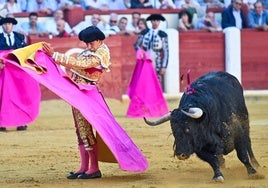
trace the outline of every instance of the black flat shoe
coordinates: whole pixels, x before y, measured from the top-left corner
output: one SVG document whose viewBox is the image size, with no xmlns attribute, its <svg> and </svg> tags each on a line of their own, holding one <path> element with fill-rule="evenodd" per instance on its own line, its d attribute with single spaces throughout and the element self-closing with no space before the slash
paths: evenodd
<svg viewBox="0 0 268 188">
<path fill-rule="evenodd" d="M 79 175 L 84 174 L 84 172 L 79 173 L 71 172 L 67 175 L 67 179 L 77 179 Z"/>
<path fill-rule="evenodd" d="M 27 125 L 23 125 L 25 126 L 19 126 L 17 127 L 17 131 L 22 131 L 27 130 Z"/>
<path fill-rule="evenodd" d="M 101 178 L 102 176 L 101 171 L 99 171 L 89 174 L 84 173 L 78 176 L 78 179 L 90 179 Z"/>
<path fill-rule="evenodd" d="M 6 130 L 6 128 L 4 127 L 0 127 L 0 131 L 5 132 Z"/>
</svg>

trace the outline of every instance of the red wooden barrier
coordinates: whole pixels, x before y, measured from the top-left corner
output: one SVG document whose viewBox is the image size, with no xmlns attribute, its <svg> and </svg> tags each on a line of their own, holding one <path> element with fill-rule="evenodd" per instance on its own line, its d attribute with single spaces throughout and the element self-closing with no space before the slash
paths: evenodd
<svg viewBox="0 0 268 188">
<path fill-rule="evenodd" d="M 221 32 L 216 32 L 214 33 L 202 31 L 191 31 L 179 33 L 179 45 L 180 71 L 181 79 L 183 75 L 185 81 L 187 71 L 190 69 L 191 71 L 190 77 L 192 81 L 204 74 L 210 71 L 225 70 L 225 65 L 224 34 Z M 183 81 L 180 86 L 181 91 L 183 91 L 187 83 Z"/>
<path fill-rule="evenodd" d="M 268 89 L 268 54 L 266 50 L 267 50 L 268 45 L 267 40 L 268 42 L 268 33 L 254 30 L 243 30 L 241 33 L 241 48 L 242 58 L 241 56 L 242 62 L 242 79 L 243 87 L 247 89 Z"/>
</svg>

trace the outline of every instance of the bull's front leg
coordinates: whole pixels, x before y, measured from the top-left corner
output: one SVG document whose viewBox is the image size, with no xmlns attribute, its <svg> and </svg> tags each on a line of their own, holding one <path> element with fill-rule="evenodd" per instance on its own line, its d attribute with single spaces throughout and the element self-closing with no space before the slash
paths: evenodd
<svg viewBox="0 0 268 188">
<path fill-rule="evenodd" d="M 223 174 L 222 174 L 220 170 L 219 161 L 217 156 L 210 153 L 206 151 L 199 151 L 201 152 L 196 153 L 199 158 L 209 163 L 212 168 L 214 172 L 213 180 L 217 182 L 223 182 L 224 180 Z"/>
</svg>

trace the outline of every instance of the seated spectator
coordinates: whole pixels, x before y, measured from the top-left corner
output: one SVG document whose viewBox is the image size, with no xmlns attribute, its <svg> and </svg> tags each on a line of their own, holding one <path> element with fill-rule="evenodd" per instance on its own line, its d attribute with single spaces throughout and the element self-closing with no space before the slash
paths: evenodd
<svg viewBox="0 0 268 188">
<path fill-rule="evenodd" d="M 73 7 L 82 7 L 83 10 L 86 10 L 86 5 L 84 0 L 71 0 L 73 4 Z"/>
<path fill-rule="evenodd" d="M 63 9 L 71 9 L 71 8 L 73 4 L 70 0 L 50 0 L 48 6 L 48 8 L 52 10 L 54 12 L 59 9 L 65 10 Z"/>
<path fill-rule="evenodd" d="M 109 6 L 106 0 L 85 0 L 86 8 L 88 10 L 109 10 Z"/>
<path fill-rule="evenodd" d="M 145 18 L 140 18 L 138 21 L 138 31 L 137 29 L 134 33 L 138 35 L 144 30 L 148 29 L 148 27 L 147 22 Z"/>
<path fill-rule="evenodd" d="M 223 0 L 224 6 L 226 8 L 227 8 L 232 4 L 232 0 Z"/>
<path fill-rule="evenodd" d="M 184 10 L 179 14 L 179 18 L 178 31 L 182 32 L 190 30 L 193 30 L 194 29 L 194 25 L 192 23 L 192 18 L 193 18 L 191 14 L 186 10 Z"/>
<path fill-rule="evenodd" d="M 107 2 L 109 10 L 123 10 L 127 9 L 127 8 L 123 0 L 107 0 Z"/>
<path fill-rule="evenodd" d="M 212 12 L 208 12 L 205 17 L 205 18 L 199 20 L 197 24 L 197 29 L 200 30 L 207 30 L 213 32 L 217 31 L 221 31 L 222 29 L 220 24 L 215 18 L 215 14 Z"/>
<path fill-rule="evenodd" d="M 26 12 L 31 12 L 44 13 L 48 15 L 52 15 L 53 13 L 54 12 L 50 9 L 49 8 L 49 4 L 48 0 L 28 0 Z"/>
<path fill-rule="evenodd" d="M 6 9 L 8 13 L 9 12 L 10 13 L 25 12 L 27 7 L 27 1 L 25 0 L 11 0 L 13 1 L 5 0 L 0 0 L 0 12 L 2 8 Z"/>
<path fill-rule="evenodd" d="M 182 9 L 186 9 L 193 17 L 193 14 L 198 12 L 200 7 L 199 3 L 195 0 L 181 0 L 177 7 L 175 8 Z"/>
<path fill-rule="evenodd" d="M 268 8 L 268 0 L 264 0 L 263 3 L 264 3 L 264 7 L 267 8 Z"/>
<path fill-rule="evenodd" d="M 254 3 L 257 1 L 255 0 L 243 0 L 243 4 L 247 5 L 248 10 L 253 10 L 254 8 Z"/>
<path fill-rule="evenodd" d="M 53 19 L 50 19 L 45 22 L 45 28 L 47 32 L 53 34 L 51 35 L 55 36 L 59 34 L 57 30 L 56 22 L 59 20 L 64 19 L 64 17 L 63 10 L 59 9 L 55 11 L 53 15 Z M 69 33 L 73 32 L 72 31 L 71 27 L 70 26 L 66 21 L 65 23 L 65 30 Z"/>
<path fill-rule="evenodd" d="M 20 25 L 22 29 L 26 34 L 27 35 L 32 35 L 43 36 L 47 35 L 47 33 L 43 25 L 43 24 L 38 22 L 38 14 L 35 12 L 31 12 L 28 17 L 29 21 L 25 22 L 24 22 Z"/>
<path fill-rule="evenodd" d="M 202 0 L 198 1 L 200 5 L 200 6 L 210 8 L 223 8 L 225 7 L 224 3 L 223 3 L 219 0 Z"/>
<path fill-rule="evenodd" d="M 7 0 L 5 4 L 5 6 L 7 10 L 7 12 L 12 14 L 14 13 L 18 13 L 22 12 L 20 5 L 16 0 Z"/>
<path fill-rule="evenodd" d="M 140 19 L 141 15 L 141 13 L 139 12 L 135 12 L 137 11 L 131 13 L 131 19 L 130 23 L 128 20 L 127 29 L 129 31 L 130 31 L 134 32 L 138 30 L 138 20 Z"/>
<path fill-rule="evenodd" d="M 151 4 L 150 0 L 130 0 L 130 8 L 135 9 L 142 8 L 140 9 L 149 8 L 153 8 L 152 3 Z"/>
<path fill-rule="evenodd" d="M 248 24 L 249 28 L 254 28 L 259 30 L 268 31 L 268 14 L 266 10 L 264 10 L 264 6 L 263 1 L 259 0 L 254 4 L 254 10 L 249 11 L 248 16 Z"/>
<path fill-rule="evenodd" d="M 58 20 L 57 19 L 56 24 L 58 33 L 59 34 L 55 36 L 58 37 L 63 38 L 67 37 L 71 37 L 71 34 L 66 31 L 65 28 L 65 21 L 62 19 Z"/>
<path fill-rule="evenodd" d="M 160 0 L 156 1 L 156 3 L 155 8 L 160 9 L 175 9 L 176 7 L 172 0 Z"/>
<path fill-rule="evenodd" d="M 8 12 L 6 3 L 0 3 L 0 18 L 4 18 L 6 16 L 7 12 Z"/>
<path fill-rule="evenodd" d="M 232 5 L 225 9 L 222 13 L 222 20 L 221 24 L 223 29 L 227 28 L 228 27 L 236 27 L 240 29 L 248 27 L 246 26 L 246 22 L 243 11 L 241 7 L 242 7 L 242 0 L 233 0 L 233 1 Z"/>
<path fill-rule="evenodd" d="M 106 30 L 104 31 L 105 35 L 113 35 L 117 34 L 120 30 L 118 26 L 118 14 L 116 13 L 112 13 L 110 14 L 109 23 Z"/>
<path fill-rule="evenodd" d="M 124 4 L 127 9 L 130 9 L 131 7 L 131 0 L 123 0 Z"/>
<path fill-rule="evenodd" d="M 118 26 L 120 31 L 116 34 L 125 35 L 132 35 L 135 34 L 131 31 L 127 30 L 127 26 L 128 20 L 126 17 L 121 17 L 119 20 Z"/>
<path fill-rule="evenodd" d="M 97 27 L 102 31 L 108 30 L 107 29 L 107 24 L 105 20 L 103 19 L 102 18 L 99 14 L 93 14 L 90 21 L 86 20 L 82 21 L 72 28 L 72 32 L 71 33 L 75 35 L 78 35 L 80 31 L 81 31 L 87 27 L 92 25 Z"/>
<path fill-rule="evenodd" d="M 17 3 L 20 5 L 21 9 L 22 12 L 26 12 L 27 6 L 28 1 L 26 0 L 17 0 Z"/>
</svg>

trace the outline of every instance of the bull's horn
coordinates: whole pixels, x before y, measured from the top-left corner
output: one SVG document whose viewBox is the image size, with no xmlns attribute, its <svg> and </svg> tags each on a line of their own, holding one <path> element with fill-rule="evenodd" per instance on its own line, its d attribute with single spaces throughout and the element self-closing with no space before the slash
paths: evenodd
<svg viewBox="0 0 268 188">
<path fill-rule="evenodd" d="M 189 108 L 189 112 L 187 112 L 183 110 L 181 110 L 183 114 L 184 113 L 186 115 L 195 119 L 197 119 L 201 117 L 203 113 L 202 109 L 198 108 Z"/>
<path fill-rule="evenodd" d="M 145 118 L 144 119 L 145 123 L 151 126 L 155 126 L 163 123 L 171 119 L 170 118 L 171 113 L 170 112 L 166 114 L 160 118 L 153 121 L 150 121 Z"/>
</svg>

